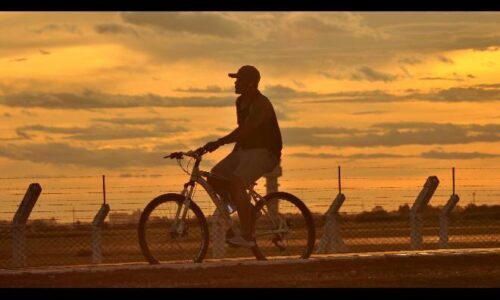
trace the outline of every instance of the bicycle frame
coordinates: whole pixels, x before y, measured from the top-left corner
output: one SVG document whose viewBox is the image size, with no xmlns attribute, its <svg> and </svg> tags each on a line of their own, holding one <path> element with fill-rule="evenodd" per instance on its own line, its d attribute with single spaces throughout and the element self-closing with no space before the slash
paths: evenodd
<svg viewBox="0 0 500 300">
<path fill-rule="evenodd" d="M 202 159 L 197 159 L 191 171 L 189 181 L 184 184 L 184 187 L 181 193 L 184 197 L 184 202 L 177 209 L 175 219 L 171 228 L 171 232 L 176 232 L 180 234 L 184 231 L 184 222 L 192 200 L 196 184 L 201 185 L 216 206 L 218 210 L 222 215 L 225 221 L 234 230 L 238 229 L 234 227 L 234 223 L 226 207 L 215 191 L 211 186 L 203 177 L 219 177 L 211 173 L 200 170 L 199 165 Z M 258 195 L 253 189 L 252 192 Z M 257 200 L 253 197 L 254 200 Z"/>
<path fill-rule="evenodd" d="M 195 159 L 196 161 L 191 171 L 189 181 L 184 184 L 184 187 L 181 193 L 184 197 L 184 201 L 177 209 L 175 219 L 169 231 L 180 235 L 184 232 L 185 221 L 194 193 L 196 184 L 201 185 L 216 206 L 219 212 L 222 216 L 224 220 L 235 233 L 239 233 L 239 228 L 237 228 L 235 223 L 230 216 L 229 212 L 223 200 L 220 198 L 212 187 L 204 178 L 214 177 L 228 180 L 227 179 L 205 171 L 200 170 L 199 167 L 201 161 L 201 157 Z M 268 216 L 277 229 L 262 234 L 267 234 L 286 233 L 288 230 L 288 226 L 281 219 L 277 220 L 264 209 L 263 208 L 264 213 Z M 263 201 L 263 197 L 254 190 L 252 185 L 247 188 L 247 190 L 251 201 L 258 202 Z"/>
</svg>

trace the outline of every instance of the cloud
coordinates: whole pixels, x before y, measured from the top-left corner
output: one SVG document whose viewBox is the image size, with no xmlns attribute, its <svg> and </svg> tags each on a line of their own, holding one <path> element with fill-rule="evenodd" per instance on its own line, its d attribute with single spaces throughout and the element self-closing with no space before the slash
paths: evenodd
<svg viewBox="0 0 500 300">
<path fill-rule="evenodd" d="M 9 62 L 21 62 L 26 61 L 29 59 L 24 57 L 22 58 L 18 58 L 9 60 Z"/>
<path fill-rule="evenodd" d="M 26 109 L 22 109 L 21 113 L 25 115 L 31 117 L 35 117 L 39 115 L 35 112 L 33 112 L 31 111 Z M 0 102 L 1 104 L 1 100 Z"/>
<path fill-rule="evenodd" d="M 286 127 L 281 129 L 283 143 L 287 145 L 296 145 L 319 146 L 325 146 L 330 145 L 335 138 L 340 135 L 353 134 L 358 132 L 358 129 L 353 129 L 338 127 Z"/>
<path fill-rule="evenodd" d="M 464 81 L 463 79 L 459 78 L 455 78 L 437 77 L 421 77 L 423 78 L 419 78 L 419 80 L 435 81 L 437 80 L 452 81 L 456 81 L 460 82 Z"/>
<path fill-rule="evenodd" d="M 61 134 L 66 135 L 65 139 L 93 141 L 100 140 L 133 139 L 137 138 L 160 137 L 164 137 L 172 133 L 185 132 L 186 128 L 179 126 L 174 126 L 168 123 L 167 120 L 142 118 L 143 119 L 123 118 L 115 118 L 111 119 L 95 119 L 99 122 L 113 123 L 113 125 L 94 124 L 87 127 L 62 127 L 39 125 L 33 125 L 18 127 L 16 131 L 20 137 L 28 137 L 27 132 L 41 132 L 51 134 Z M 149 125 L 149 128 L 138 128 L 137 125 Z"/>
<path fill-rule="evenodd" d="M 328 79 L 341 79 L 341 77 L 336 75 L 334 75 L 328 72 L 324 71 L 319 71 L 316 73 Z"/>
<path fill-rule="evenodd" d="M 7 94 L 0 96 L 0 104 L 12 107 L 27 107 L 31 108 L 36 107 L 50 109 L 83 109 L 106 108 L 122 108 L 145 107 L 219 107 L 234 106 L 234 97 L 171 97 L 152 94 L 138 95 L 130 95 L 110 94 L 88 90 L 80 93 L 46 93 L 26 92 L 15 94 Z"/>
<path fill-rule="evenodd" d="M 175 91 L 180 92 L 199 93 L 223 93 L 232 92 L 235 90 L 228 88 L 224 88 L 217 86 L 213 85 L 209 85 L 208 87 L 202 88 L 191 87 L 187 88 L 181 88 L 175 89 Z"/>
<path fill-rule="evenodd" d="M 440 13 L 335 12 L 134 12 L 120 14 L 118 19 L 112 19 L 109 15 L 84 13 L 62 14 L 58 16 L 15 17 L 15 27 L 4 20 L 0 43 L 9 48 L 10 55 L 17 50 L 69 45 L 86 45 L 103 42 L 117 44 L 125 48 L 143 52 L 156 64 L 182 62 L 191 63 L 195 60 L 222 62 L 227 66 L 245 61 L 263 65 L 274 74 L 294 74 L 315 73 L 318 69 L 331 70 L 337 67 L 355 68 L 359 66 L 385 65 L 397 62 L 402 65 L 415 65 L 456 49 L 483 49 L 500 46 L 500 24 L 497 11 L 491 14 L 474 12 L 469 15 L 458 13 Z M 26 39 L 15 39 L 19 32 L 27 33 L 25 28 L 35 28 Z M 73 35 L 87 28 L 94 29 L 86 32 L 86 40 Z M 395 74 L 383 74 L 381 82 L 389 82 Z M 133 35 L 140 33 L 141 39 L 126 39 L 121 35 Z M 353 77 L 357 80 L 369 76 L 361 73 Z"/>
<path fill-rule="evenodd" d="M 49 55 L 52 53 L 50 52 L 45 50 L 39 49 L 39 52 L 43 55 Z"/>
<path fill-rule="evenodd" d="M 359 129 L 336 127 L 286 127 L 281 129 L 283 138 L 284 145 L 297 146 L 307 146 L 311 147 L 320 146 L 343 147 L 376 147 L 380 146 L 389 147 L 393 147 L 405 145 L 424 145 L 465 144 L 479 142 L 488 142 L 492 143 L 500 141 L 500 124 L 488 124 L 484 125 L 474 124 L 466 124 L 468 125 L 445 123 L 415 122 L 397 122 L 393 123 L 382 123 L 376 124 L 364 129 Z"/>
<path fill-rule="evenodd" d="M 413 65 L 421 64 L 422 62 L 422 60 L 414 57 L 401 57 L 398 62 L 402 64 Z"/>
<path fill-rule="evenodd" d="M 306 99 L 302 103 L 341 103 L 345 102 L 360 103 L 373 103 L 396 102 L 418 101 L 435 102 L 490 102 L 500 100 L 500 84 L 483 84 L 466 87 L 454 87 L 442 89 L 435 89 L 428 92 L 424 92 L 413 89 L 408 90 L 403 94 L 395 94 L 381 90 L 361 91 L 354 91 L 327 93 L 320 93 L 309 91 L 298 90 L 282 84 L 264 86 L 263 93 L 272 100 L 276 99 L 275 105 L 284 105 L 285 102 L 278 100 Z M 178 91 L 193 92 L 212 92 L 217 93 L 223 89 L 216 86 L 209 86 L 205 88 L 200 88 L 178 89 Z M 456 73 L 454 78 L 438 77 L 429 77 L 419 78 L 422 80 L 439 80 L 464 81 Z M 281 109 L 288 110 L 286 106 Z M 228 106 L 230 105 L 228 100 Z"/>
<path fill-rule="evenodd" d="M 11 118 L 12 116 L 12 114 L 8 112 L 4 112 L 3 115 L 3 117 L 7 118 Z"/>
<path fill-rule="evenodd" d="M 454 61 L 453 60 L 441 55 L 442 56 L 438 56 L 438 60 L 445 63 L 450 64 L 454 64 Z"/>
<path fill-rule="evenodd" d="M 371 81 L 381 81 L 386 82 L 393 81 L 397 79 L 397 76 L 392 75 L 390 74 L 377 71 L 367 66 L 364 66 L 357 69 L 356 72 L 351 75 L 350 79 L 356 81 L 364 81 L 362 80 Z"/>
<path fill-rule="evenodd" d="M 316 94 L 310 94 L 308 97 L 316 100 L 304 101 L 300 102 L 313 104 L 322 103 L 342 103 L 346 102 L 357 103 L 371 103 L 394 102 L 416 101 L 437 102 L 492 102 L 500 100 L 500 84 L 484 84 L 482 85 L 476 85 L 468 87 L 454 87 L 443 89 L 436 89 L 429 92 L 422 92 L 414 89 L 408 90 L 406 94 L 402 94 L 398 95 L 379 90 L 365 91 L 358 91 L 334 93 Z M 427 80 L 444 80 L 444 78 L 435 78 L 431 79 L 427 78 Z"/>
<path fill-rule="evenodd" d="M 168 122 L 176 122 L 180 121 L 182 122 L 189 121 L 189 119 L 183 118 L 149 118 L 147 117 L 141 118 L 114 117 L 116 118 L 95 118 L 91 121 L 98 122 L 127 125 L 156 125 L 156 126 L 165 124 Z"/>
<path fill-rule="evenodd" d="M 305 88 L 305 86 L 302 82 L 292 79 L 292 81 L 294 84 L 300 88 Z"/>
<path fill-rule="evenodd" d="M 328 79 L 337 80 L 365 81 L 379 81 L 388 82 L 397 80 L 398 76 L 378 71 L 370 67 L 366 66 L 355 68 L 355 70 L 350 72 L 338 72 L 334 74 L 326 71 L 321 71 L 315 72 L 318 74 Z M 408 71 L 404 67 L 400 67 L 405 71 L 408 77 L 409 75 Z"/>
<path fill-rule="evenodd" d="M 121 17 L 124 22 L 140 26 L 147 26 L 164 31 L 170 31 L 227 38 L 242 36 L 249 33 L 240 23 L 225 14 L 219 13 L 187 12 L 171 12 L 167 13 L 155 12 L 143 12 L 135 13 L 122 13 Z"/>
<path fill-rule="evenodd" d="M 128 26 L 120 25 L 122 24 L 111 23 L 108 23 L 104 24 L 98 24 L 94 26 L 94 29 L 97 33 L 102 34 L 107 34 L 120 35 L 120 34 L 136 36 L 137 37 L 139 36 L 138 32 L 134 29 Z"/>
<path fill-rule="evenodd" d="M 140 148 L 124 148 L 102 149 L 89 149 L 62 143 L 45 143 L 41 144 L 33 143 L 19 145 L 9 144 L 0 144 L 0 156 L 11 159 L 39 163 L 51 164 L 56 166 L 71 165 L 90 167 L 105 168 L 148 167 L 155 167 L 164 162 L 162 158 L 166 152 L 152 151 Z M 175 149 L 176 145 L 171 145 L 171 149 Z"/>
<path fill-rule="evenodd" d="M 446 152 L 434 150 L 430 150 L 432 151 L 425 152 L 421 154 L 421 157 L 431 159 L 452 159 L 456 160 L 471 159 L 483 159 L 500 157 L 500 154 L 486 153 L 476 152 L 478 151 L 472 152 Z"/>
<path fill-rule="evenodd" d="M 71 24 L 48 24 L 46 25 L 32 31 L 37 34 L 44 34 L 56 32 L 63 32 L 75 34 L 80 34 L 81 32 L 78 26 Z"/>
<path fill-rule="evenodd" d="M 283 24 L 293 32 L 301 32 L 305 34 L 316 34 L 332 36 L 352 36 L 356 38 L 365 37 L 378 40 L 386 38 L 386 35 L 381 31 L 369 26 L 364 22 L 364 18 L 359 14 L 348 12 L 340 12 L 328 14 L 303 12 L 291 14 L 289 18 L 285 18 Z"/>
<path fill-rule="evenodd" d="M 354 112 L 350 114 L 357 115 L 361 115 L 372 114 L 376 115 L 383 114 L 387 113 L 387 111 L 362 111 L 358 112 Z"/>
<path fill-rule="evenodd" d="M 192 62 L 198 60 L 223 63 L 227 65 L 236 64 L 247 61 L 253 64 L 270 66 L 271 70 L 303 73 L 305 68 L 325 66 L 325 58 L 329 58 L 326 62 L 337 59 L 337 53 L 343 54 L 352 44 L 357 49 L 365 49 L 365 41 L 384 39 L 383 33 L 364 24 L 364 17 L 354 13 L 283 13 L 203 12 L 135 12 L 121 14 L 121 21 L 126 25 L 133 25 L 135 29 L 141 33 L 142 40 L 122 39 L 115 41 L 135 50 L 146 53 L 155 63 Z M 303 25 L 297 24 L 305 20 L 311 24 L 306 31 Z M 315 24 L 323 24 L 328 30 L 313 28 Z M 372 62 L 371 56 L 366 55 L 361 56 Z M 314 49 L 310 53 L 311 45 L 315 45 Z"/>
<path fill-rule="evenodd" d="M 390 158 L 401 158 L 416 157 L 409 155 L 401 155 L 385 153 L 367 153 L 369 154 L 362 153 L 347 155 L 336 154 L 326 153 L 294 153 L 289 155 L 290 156 L 305 158 L 323 158 L 327 159 L 332 158 L 346 159 L 355 160 L 371 159 Z"/>
<path fill-rule="evenodd" d="M 449 50 L 469 49 L 480 50 L 487 50 L 488 48 L 500 46 L 500 35 L 496 34 L 497 35 L 490 35 L 486 34 L 486 35 L 476 33 L 474 35 L 458 37 L 454 39 L 443 47 L 444 49 Z"/>
<path fill-rule="evenodd" d="M 409 72 L 404 66 L 400 66 L 400 68 L 403 72 L 408 78 L 413 78 L 413 77 Z"/>
<path fill-rule="evenodd" d="M 500 100 L 500 89 L 488 89 L 473 87 L 451 87 L 453 88 L 443 89 L 437 91 L 426 93 L 417 93 L 411 94 L 407 96 L 408 99 L 412 99 L 436 102 L 487 102 L 496 101 Z"/>
<path fill-rule="evenodd" d="M 500 89 L 500 83 L 496 83 L 494 84 L 479 84 L 474 86 L 477 88 L 485 88 L 487 89 L 491 88 L 496 89 L 494 88 Z"/>
<path fill-rule="evenodd" d="M 320 95 L 320 94 L 314 92 L 300 91 L 299 91 L 287 86 L 278 84 L 279 85 L 270 85 L 265 87 L 263 91 L 264 94 L 269 97 L 272 98 L 286 99 L 306 97 L 316 97 Z"/>
<path fill-rule="evenodd" d="M 312 104 L 319 103 L 369 103 L 390 102 L 394 102 L 405 101 L 407 100 L 404 96 L 396 95 L 383 91 L 379 90 L 374 90 L 370 91 L 360 91 L 344 92 L 324 94 L 319 94 L 315 97 L 310 97 L 318 100 L 303 101 L 300 103 L 308 103 Z"/>
</svg>

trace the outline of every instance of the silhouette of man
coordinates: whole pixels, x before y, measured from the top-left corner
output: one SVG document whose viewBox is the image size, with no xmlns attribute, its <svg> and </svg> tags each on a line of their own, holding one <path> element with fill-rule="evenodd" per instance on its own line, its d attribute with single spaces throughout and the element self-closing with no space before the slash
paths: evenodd
<svg viewBox="0 0 500 300">
<path fill-rule="evenodd" d="M 212 168 L 211 172 L 229 179 L 229 182 L 209 177 L 209 182 L 220 196 L 224 197 L 225 193 L 229 191 L 231 202 L 236 206 L 241 226 L 241 235 L 235 235 L 227 240 L 228 244 L 247 247 L 251 247 L 255 245 L 252 229 L 255 221 L 255 213 L 254 208 L 246 191 L 246 187 L 258 180 L 262 175 L 271 171 L 276 167 L 281 159 L 282 141 L 280 130 L 275 112 L 270 100 L 259 91 L 258 86 L 260 79 L 260 72 L 253 66 L 246 65 L 242 67 L 235 73 L 229 73 L 229 77 L 235 78 L 235 93 L 240 95 L 236 101 L 236 107 L 238 127 L 227 135 L 215 141 L 207 143 L 204 148 L 211 152 L 215 151 L 220 146 L 231 143 L 235 143 L 233 151 Z"/>
</svg>

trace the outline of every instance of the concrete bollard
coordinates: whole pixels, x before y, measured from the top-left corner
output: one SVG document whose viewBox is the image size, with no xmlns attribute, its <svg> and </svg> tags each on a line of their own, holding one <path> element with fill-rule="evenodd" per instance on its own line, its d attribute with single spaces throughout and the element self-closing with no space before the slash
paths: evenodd
<svg viewBox="0 0 500 300">
<path fill-rule="evenodd" d="M 432 197 L 439 184 L 439 179 L 435 176 L 429 176 L 421 191 L 418 196 L 413 205 L 410 211 L 410 225 L 411 229 L 410 236 L 411 239 L 410 244 L 412 249 L 415 250 L 421 249 L 423 240 L 422 234 L 423 224 L 422 212 Z"/>
<path fill-rule="evenodd" d="M 448 248 L 448 224 L 449 216 L 456 205 L 459 201 L 459 196 L 455 194 L 453 194 L 443 208 L 440 215 L 440 229 L 439 244 L 440 248 Z"/>
<path fill-rule="evenodd" d="M 109 204 L 103 204 L 95 216 L 92 225 L 92 264 L 98 264 L 102 263 L 102 250 L 101 231 L 104 221 L 108 214 L 110 210 Z"/>
<path fill-rule="evenodd" d="M 278 178 L 283 175 L 282 174 L 282 169 L 280 165 L 279 165 L 269 173 L 263 175 L 266 180 L 266 194 L 269 194 L 274 192 L 278 192 L 279 183 L 278 182 Z M 279 208 L 279 202 L 277 201 L 273 201 L 275 202 L 271 202 L 267 205 L 269 213 L 271 216 L 275 216 L 278 214 Z"/>
<path fill-rule="evenodd" d="M 212 217 L 211 222 L 211 228 L 210 233 L 211 231 L 212 251 L 212 258 L 224 258 L 226 251 L 226 237 L 227 225 L 222 214 L 216 209 Z"/>
<path fill-rule="evenodd" d="M 40 195 L 42 190 L 41 186 L 37 183 L 33 183 L 29 185 L 29 186 L 19 207 L 14 216 L 12 223 L 13 228 L 12 233 L 12 263 L 13 267 L 26 267 L 26 246 L 25 227 L 28 219 L 32 211 L 34 206 Z"/>
<path fill-rule="evenodd" d="M 326 217 L 326 222 L 324 226 L 323 234 L 320 241 L 317 251 L 317 253 L 334 253 L 341 252 L 346 250 L 346 246 L 341 235 L 340 226 L 340 219 L 339 210 L 344 202 L 345 198 L 344 194 L 339 193 L 334 200 L 325 215 Z"/>
</svg>

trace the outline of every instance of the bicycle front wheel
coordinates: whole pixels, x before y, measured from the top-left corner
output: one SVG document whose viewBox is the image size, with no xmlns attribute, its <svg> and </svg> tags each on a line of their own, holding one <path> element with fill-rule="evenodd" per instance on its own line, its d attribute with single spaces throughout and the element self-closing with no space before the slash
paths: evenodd
<svg viewBox="0 0 500 300">
<path fill-rule="evenodd" d="M 298 198 L 291 194 L 283 192 L 276 192 L 265 196 L 263 200 L 257 203 L 256 208 L 257 214 L 254 233 L 257 246 L 252 248 L 252 250 L 257 259 L 262 260 L 272 257 L 303 258 L 304 259 L 309 258 L 313 250 L 315 241 L 315 228 L 312 216 L 306 205 Z"/>
<path fill-rule="evenodd" d="M 141 215 L 138 230 L 139 243 L 143 254 L 147 261 L 152 264 L 157 264 L 162 262 L 183 261 L 187 260 L 197 262 L 201 262 L 205 256 L 207 251 L 209 241 L 208 228 L 206 219 L 202 212 L 195 202 L 191 201 L 186 217 L 182 225 L 176 225 L 176 216 L 179 206 L 183 204 L 184 196 L 177 194 L 164 194 L 152 200 L 146 207 Z"/>
</svg>

